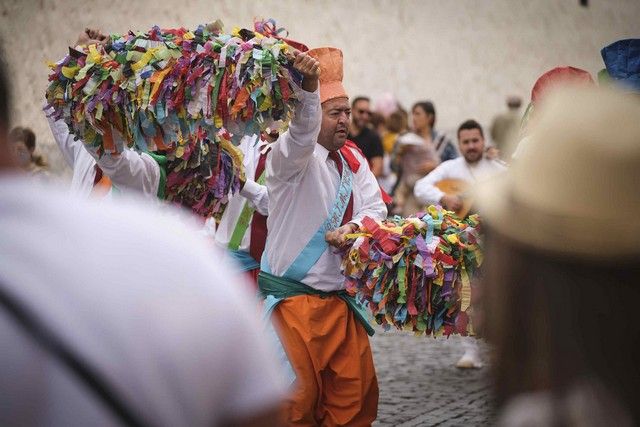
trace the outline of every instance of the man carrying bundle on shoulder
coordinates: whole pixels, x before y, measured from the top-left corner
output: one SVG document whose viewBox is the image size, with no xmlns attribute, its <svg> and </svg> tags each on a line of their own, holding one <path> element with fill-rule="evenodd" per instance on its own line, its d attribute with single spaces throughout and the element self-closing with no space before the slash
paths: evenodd
<svg viewBox="0 0 640 427">
<path fill-rule="evenodd" d="M 342 52 L 335 48 L 318 48 L 296 56 L 294 66 L 303 76 L 302 88 L 297 88 L 299 102 L 289 128 L 275 143 L 267 159 L 267 174 L 266 183 L 269 193 L 268 235 L 259 278 L 259 287 L 266 300 L 266 310 L 272 310 L 272 321 L 295 379 L 294 389 L 287 408 L 288 423 L 292 425 L 370 425 L 377 417 L 378 387 L 367 333 L 373 334 L 360 305 L 344 291 L 345 278 L 340 272 L 341 258 L 330 245 L 341 246 L 348 234 L 356 230 L 365 215 L 379 221 L 388 215 L 378 184 L 361 152 L 346 142 L 350 117 L 349 99 L 342 85 Z"/>
</svg>

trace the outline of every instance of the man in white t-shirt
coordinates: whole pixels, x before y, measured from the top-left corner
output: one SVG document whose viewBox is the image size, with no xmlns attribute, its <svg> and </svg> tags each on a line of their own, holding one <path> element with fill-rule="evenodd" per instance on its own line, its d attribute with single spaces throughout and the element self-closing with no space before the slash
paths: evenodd
<svg viewBox="0 0 640 427">
<path fill-rule="evenodd" d="M 460 180 L 473 185 L 507 169 L 500 160 L 488 159 L 485 153 L 485 141 L 482 127 L 474 120 L 467 120 L 458 127 L 458 147 L 462 155 L 457 158 L 443 162 L 426 176 L 417 181 L 414 188 L 414 193 L 417 199 L 425 205 L 439 204 L 451 211 L 457 211 L 463 207 L 463 200 L 461 195 L 447 194 L 435 185 L 444 180 Z M 455 366 L 463 369 L 470 368 L 479 368 L 483 366 L 476 338 L 464 337 L 462 341 L 464 353 Z"/>
<path fill-rule="evenodd" d="M 211 254 L 212 249 L 188 226 L 176 220 L 175 215 L 161 216 L 135 201 L 119 200 L 117 206 L 107 201 L 97 205 L 56 188 L 38 187 L 19 173 L 8 150 L 6 135 L 9 121 L 8 87 L 0 66 L 0 237 L 0 338 L 3 350 L 0 354 L 0 425 L 48 425 L 52 426 L 101 425 L 213 426 L 218 425 L 279 425 L 278 413 L 285 390 L 260 329 L 248 284 L 232 273 L 230 268 Z"/>
<path fill-rule="evenodd" d="M 468 120 L 461 124 L 458 130 L 458 146 L 462 156 L 443 162 L 427 175 L 416 182 L 414 189 L 415 196 L 423 205 L 439 204 L 452 211 L 456 211 L 462 207 L 462 198 L 458 195 L 446 194 L 435 185 L 440 181 L 454 179 L 464 181 L 470 184 L 475 184 L 507 169 L 500 160 L 488 159 L 485 153 L 485 141 L 482 127 L 474 120 Z"/>
</svg>

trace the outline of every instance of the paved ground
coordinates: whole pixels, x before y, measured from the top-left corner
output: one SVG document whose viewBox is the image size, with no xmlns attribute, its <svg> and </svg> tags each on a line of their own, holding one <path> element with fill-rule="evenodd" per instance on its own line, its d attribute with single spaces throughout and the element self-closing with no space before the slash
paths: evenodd
<svg viewBox="0 0 640 427">
<path fill-rule="evenodd" d="M 379 329 L 371 340 L 380 389 L 380 396 L 377 426 L 483 426 L 492 424 L 492 413 L 486 367 L 479 370 L 458 370 L 454 365 L 463 352 L 460 337 L 442 338 L 432 338 L 416 337 L 409 333 L 394 332 L 384 332 Z"/>
</svg>

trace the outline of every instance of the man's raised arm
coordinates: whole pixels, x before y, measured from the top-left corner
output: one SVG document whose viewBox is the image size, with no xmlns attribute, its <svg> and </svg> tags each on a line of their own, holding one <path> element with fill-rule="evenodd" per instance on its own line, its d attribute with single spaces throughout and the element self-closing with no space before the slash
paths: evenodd
<svg viewBox="0 0 640 427">
<path fill-rule="evenodd" d="M 295 182 L 300 173 L 304 170 L 314 150 L 320 130 L 322 118 L 319 91 L 319 81 L 320 65 L 318 61 L 305 53 L 296 52 L 294 63 L 294 68 L 303 75 L 302 87 L 294 89 L 299 100 L 293 118 L 287 131 L 274 143 L 268 164 L 268 176 L 283 181 L 291 181 Z"/>
</svg>

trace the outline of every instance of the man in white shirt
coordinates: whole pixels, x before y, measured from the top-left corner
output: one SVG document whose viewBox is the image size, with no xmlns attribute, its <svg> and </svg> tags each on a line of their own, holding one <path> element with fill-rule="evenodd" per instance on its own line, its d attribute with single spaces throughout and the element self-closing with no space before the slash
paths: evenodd
<svg viewBox="0 0 640 427">
<path fill-rule="evenodd" d="M 113 187 L 110 178 L 106 176 L 97 164 L 95 160 L 84 147 L 83 141 L 75 138 L 69 131 L 69 128 L 63 120 L 56 120 L 52 117 L 53 109 L 45 105 L 43 109 L 53 136 L 55 141 L 59 148 L 65 161 L 72 171 L 72 177 L 70 187 L 70 192 L 81 197 L 110 197 L 112 193 Z"/>
<path fill-rule="evenodd" d="M 340 246 L 346 234 L 354 231 L 365 215 L 381 221 L 387 213 L 378 184 L 363 155 L 351 143 L 346 143 L 350 114 L 348 97 L 342 85 L 342 52 L 334 48 L 319 48 L 296 56 L 294 65 L 303 75 L 302 89 L 296 90 L 299 102 L 288 131 L 275 142 L 267 160 L 267 186 L 269 193 L 268 236 L 259 279 L 260 292 L 266 297 L 266 309 L 272 311 L 272 318 L 296 380 L 295 389 L 288 406 L 288 423 L 292 425 L 371 425 L 377 413 L 378 387 L 367 333 L 373 332 L 361 307 L 344 290 L 345 277 L 340 272 L 341 257 L 329 244 Z"/>
<path fill-rule="evenodd" d="M 117 207 L 108 202 L 96 205 L 53 187 L 38 187 L 18 172 L 8 149 L 7 136 L 9 110 L 8 89 L 0 63 L 0 237 L 0 338 L 4 350 L 0 354 L 0 425 L 101 426 L 136 425 L 178 426 L 259 425 L 278 425 L 278 411 L 285 388 L 258 327 L 248 287 L 224 262 L 213 262 L 211 251 L 188 226 L 148 210 L 143 204 L 120 200 Z"/>
<path fill-rule="evenodd" d="M 439 204 L 451 211 L 458 211 L 462 206 L 463 201 L 460 195 L 447 194 L 436 186 L 439 181 L 454 179 L 464 181 L 471 185 L 490 177 L 507 169 L 503 163 L 497 160 L 488 159 L 485 155 L 485 141 L 482 127 L 474 120 L 468 120 L 460 125 L 457 133 L 459 150 L 463 156 L 442 163 L 427 175 L 416 182 L 414 189 L 414 193 L 417 199 L 425 205 Z"/>
<path fill-rule="evenodd" d="M 458 211 L 463 205 L 462 196 L 453 194 L 446 194 L 435 185 L 444 180 L 461 180 L 471 185 L 504 171 L 506 167 L 498 160 L 488 159 L 485 154 L 485 141 L 482 127 L 474 120 L 467 120 L 458 127 L 458 136 L 459 150 L 463 156 L 442 163 L 426 176 L 417 181 L 414 188 L 414 193 L 417 199 L 425 205 L 439 204 L 451 211 Z M 462 343 L 465 352 L 455 365 L 461 369 L 473 368 L 479 368 L 483 366 L 480 356 L 480 352 L 475 338 L 469 337 L 462 337 Z"/>
</svg>

